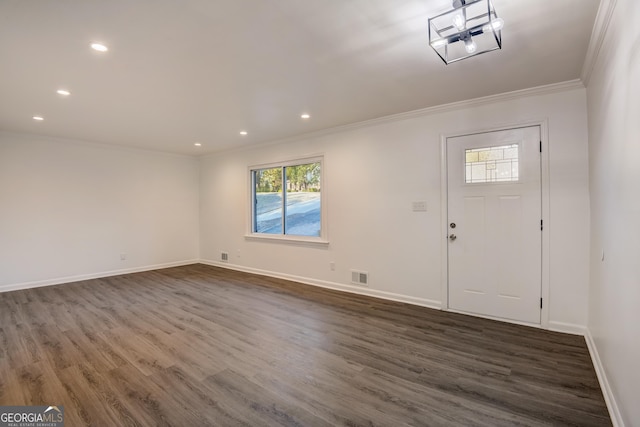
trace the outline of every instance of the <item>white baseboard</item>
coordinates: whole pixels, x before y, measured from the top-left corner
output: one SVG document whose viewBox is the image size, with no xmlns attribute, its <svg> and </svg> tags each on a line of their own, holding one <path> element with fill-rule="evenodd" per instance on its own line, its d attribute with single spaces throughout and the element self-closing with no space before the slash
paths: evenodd
<svg viewBox="0 0 640 427">
<path fill-rule="evenodd" d="M 309 285 L 356 294 L 374 297 L 393 301 L 411 304 L 441 310 L 441 302 L 439 301 L 408 296 L 350 285 L 314 279 L 265 270 L 231 264 L 222 262 L 207 260 L 198 261 L 203 264 L 270 277 L 293 281 Z"/>
<path fill-rule="evenodd" d="M 594 341 L 589 329 L 581 325 L 566 323 L 562 322 L 550 321 L 548 326 L 549 330 L 577 335 L 584 336 L 597 377 L 612 423 L 614 427 L 624 427 L 624 422 L 619 411 L 617 404 L 608 380 Z"/>
<path fill-rule="evenodd" d="M 607 377 L 595 343 L 589 329 L 586 329 L 585 336 L 586 343 L 589 350 L 594 367 L 609 413 L 612 423 L 614 427 L 624 427 L 625 425 L 623 420 Z"/>
<path fill-rule="evenodd" d="M 585 336 L 587 331 L 586 327 L 582 325 L 575 324 L 555 321 L 548 321 L 548 330 L 576 335 Z"/>
<path fill-rule="evenodd" d="M 56 285 L 87 280 L 112 276 L 160 269 L 187 265 L 199 263 L 197 259 L 189 260 L 166 263 L 116 270 L 81 275 L 61 277 L 52 279 L 4 285 L 0 285 L 0 293 L 5 292 L 41 287 Z"/>
</svg>

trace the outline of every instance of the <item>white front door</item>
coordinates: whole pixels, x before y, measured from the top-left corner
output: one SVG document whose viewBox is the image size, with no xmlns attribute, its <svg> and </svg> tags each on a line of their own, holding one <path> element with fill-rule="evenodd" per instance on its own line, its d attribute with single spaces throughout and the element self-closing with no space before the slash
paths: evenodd
<svg viewBox="0 0 640 427">
<path fill-rule="evenodd" d="M 449 308 L 459 311 L 524 322 L 540 324 L 542 246 L 540 127 L 533 126 L 523 128 L 447 138 L 448 190 L 448 276 Z"/>
</svg>

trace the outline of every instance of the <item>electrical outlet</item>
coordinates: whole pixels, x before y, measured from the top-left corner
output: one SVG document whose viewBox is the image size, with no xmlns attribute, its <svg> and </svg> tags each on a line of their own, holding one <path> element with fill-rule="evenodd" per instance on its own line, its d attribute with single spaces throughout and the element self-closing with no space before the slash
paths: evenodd
<svg viewBox="0 0 640 427">
<path fill-rule="evenodd" d="M 335 263 L 336 262 L 332 261 L 329 263 L 330 269 L 331 271 L 335 271 Z"/>
<path fill-rule="evenodd" d="M 120 259 L 123 261 L 127 259 L 127 254 L 125 253 L 120 253 Z"/>
<path fill-rule="evenodd" d="M 427 205 L 426 201 L 416 201 L 412 202 L 412 210 L 415 212 L 426 212 L 427 210 Z"/>
</svg>

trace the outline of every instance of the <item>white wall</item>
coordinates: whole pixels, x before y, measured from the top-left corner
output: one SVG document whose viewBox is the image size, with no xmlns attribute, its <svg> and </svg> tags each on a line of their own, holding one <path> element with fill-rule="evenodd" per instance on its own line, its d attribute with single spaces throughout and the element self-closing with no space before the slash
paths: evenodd
<svg viewBox="0 0 640 427">
<path fill-rule="evenodd" d="M 0 291 L 114 272 L 198 259 L 199 165 L 196 158 L 41 137 L 0 133 Z M 120 261 L 120 253 L 127 253 L 126 261 Z"/>
<path fill-rule="evenodd" d="M 570 90 L 523 97 L 433 113 L 374 123 L 285 143 L 213 155 L 201 160 L 201 257 L 213 263 L 219 260 L 221 251 L 230 252 L 229 267 L 301 279 L 308 282 L 349 290 L 350 269 L 368 270 L 370 277 L 370 293 L 432 306 L 441 306 L 441 226 L 440 145 L 441 135 L 498 127 L 548 119 L 550 152 L 550 315 L 551 327 L 578 330 L 587 323 L 589 232 L 588 158 L 585 88 L 575 87 Z M 246 240 L 244 236 L 248 228 L 248 165 L 280 161 L 319 153 L 325 156 L 325 190 L 327 195 L 329 246 L 325 248 Z M 427 200 L 428 212 L 411 212 L 411 201 Z M 334 272 L 328 267 L 331 260 L 337 265 Z"/>
<path fill-rule="evenodd" d="M 640 421 L 640 368 L 638 364 L 640 358 L 640 47 L 640 3 L 633 0 L 618 0 L 601 49 L 588 85 L 588 104 L 591 206 L 591 279 L 589 298 L 589 330 L 608 381 L 609 391 L 616 402 L 620 417 L 627 426 L 637 425 Z"/>
</svg>

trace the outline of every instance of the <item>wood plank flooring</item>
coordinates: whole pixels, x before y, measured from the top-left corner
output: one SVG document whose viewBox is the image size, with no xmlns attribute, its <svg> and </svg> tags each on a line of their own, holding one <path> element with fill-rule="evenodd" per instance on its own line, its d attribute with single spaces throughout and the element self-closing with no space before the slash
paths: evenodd
<svg viewBox="0 0 640 427">
<path fill-rule="evenodd" d="M 560 426 L 603 426 L 612 425 L 583 338 L 328 290 L 280 280 L 201 265 L 194 265 L 0 294 L 0 405 L 64 405 L 67 426 L 337 426 Z"/>
</svg>

